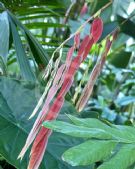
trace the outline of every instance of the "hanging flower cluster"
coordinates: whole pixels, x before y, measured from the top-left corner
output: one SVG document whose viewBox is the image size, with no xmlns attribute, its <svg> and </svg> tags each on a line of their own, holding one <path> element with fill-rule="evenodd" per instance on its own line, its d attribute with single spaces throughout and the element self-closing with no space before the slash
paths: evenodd
<svg viewBox="0 0 135 169">
<path fill-rule="evenodd" d="M 79 112 L 83 110 L 83 109 L 87 103 L 91 94 L 92 93 L 95 82 L 101 71 L 105 62 L 107 55 L 111 47 L 112 43 L 115 39 L 117 35 L 117 30 L 115 30 L 108 38 L 107 36 L 105 47 L 105 49 L 101 56 L 101 57 L 94 67 L 90 75 L 90 77 L 87 83 L 84 88 L 80 97 L 78 100 L 77 105 L 76 103 L 76 108 L 77 108 Z M 112 40 L 111 38 L 112 36 Z"/>
<path fill-rule="evenodd" d="M 42 127 L 42 123 L 45 121 L 52 120 L 56 119 L 64 103 L 65 97 L 65 96 L 69 90 L 72 85 L 74 80 L 74 76 L 78 69 L 80 65 L 85 59 L 89 53 L 92 46 L 94 44 L 98 41 L 101 36 L 103 29 L 103 23 L 101 18 L 97 17 L 96 17 L 92 23 L 89 35 L 87 35 L 80 43 L 80 35 L 79 31 L 75 36 L 74 39 L 74 43 L 72 47 L 68 51 L 65 63 L 60 66 L 57 71 L 55 77 L 51 86 L 48 92 L 44 105 L 35 122 L 29 134 L 25 144 L 18 158 L 22 159 L 25 153 L 31 144 L 33 143 L 32 148 L 30 154 L 30 159 L 28 167 L 28 169 L 38 169 L 41 162 L 46 149 L 47 144 L 49 136 L 51 135 L 52 131 L 49 129 Z M 106 49 L 101 58 L 98 64 L 94 68 L 89 80 L 88 83 L 84 89 L 83 93 L 80 98 L 77 104 L 78 109 L 80 110 L 83 108 L 87 101 L 89 97 L 93 87 L 92 81 L 94 82 L 102 68 L 103 65 L 105 61 L 106 56 L 110 48 L 112 42 L 108 37 L 106 44 Z M 77 52 L 77 56 L 73 58 L 73 56 L 75 49 Z"/>
</svg>

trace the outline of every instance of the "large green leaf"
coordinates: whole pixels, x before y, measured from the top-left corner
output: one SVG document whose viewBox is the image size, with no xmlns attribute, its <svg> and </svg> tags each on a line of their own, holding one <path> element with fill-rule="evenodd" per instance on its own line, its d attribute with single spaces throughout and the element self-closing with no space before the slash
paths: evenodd
<svg viewBox="0 0 135 169">
<path fill-rule="evenodd" d="M 98 120 L 93 118 L 91 119 L 85 118 L 87 119 L 79 119 L 74 117 L 70 115 L 68 115 L 72 121 L 75 125 L 67 123 L 67 122 L 58 121 L 44 122 L 43 125 L 48 128 L 52 129 L 55 131 L 63 133 L 71 136 L 89 138 L 96 138 L 104 140 L 105 139 L 113 139 L 117 140 L 117 142 L 131 143 L 135 142 L 135 128 L 128 126 L 124 127 L 122 126 L 116 127 L 115 125 L 111 125 L 111 127 L 108 126 Z"/>
<path fill-rule="evenodd" d="M 104 130 L 96 128 L 90 128 L 81 126 L 77 126 L 72 124 L 70 124 L 66 122 L 59 121 L 55 121 L 49 122 L 47 121 L 43 123 L 43 127 L 44 126 L 48 128 L 53 129 L 55 131 L 63 133 L 68 135 L 77 137 L 90 138 L 107 139 L 113 139 L 113 136 L 111 134 Z"/>
<path fill-rule="evenodd" d="M 106 124 L 102 122 L 97 119 L 93 118 L 87 118 L 83 119 L 75 117 L 69 114 L 68 116 L 74 124 L 78 126 L 82 126 L 92 128 L 99 128 L 103 130 L 107 131 L 112 134 L 112 136 L 116 139 L 117 139 L 121 142 L 135 142 L 135 128 L 130 126 L 114 125 L 110 123 L 106 122 Z"/>
<path fill-rule="evenodd" d="M 93 129 L 96 131 L 97 129 L 101 129 L 107 133 L 109 133 L 112 135 L 112 139 L 106 140 L 106 139 L 105 135 L 100 135 L 102 136 L 98 137 L 93 137 L 99 139 L 95 139 L 91 138 L 91 133 L 89 133 L 90 137 L 89 136 L 90 140 L 87 141 L 66 151 L 63 155 L 63 160 L 67 162 L 73 166 L 78 166 L 91 164 L 95 162 L 104 161 L 102 165 L 98 168 L 101 169 L 126 169 L 133 164 L 134 164 L 135 160 L 134 153 L 135 155 L 135 127 L 130 126 L 126 126 L 109 124 L 111 126 L 110 127 L 103 123 L 99 121 L 95 119 L 79 119 L 70 115 L 68 115 L 69 117 L 75 125 L 70 125 L 69 123 L 65 123 L 58 121 L 51 122 L 47 122 L 43 123 L 44 126 L 65 134 L 74 136 L 79 137 L 84 137 L 84 135 L 80 134 L 83 128 L 83 132 L 86 133 L 89 126 L 89 130 Z M 78 131 L 80 128 L 80 133 Z M 129 143 L 131 144 L 126 144 Z"/>
<path fill-rule="evenodd" d="M 0 42 L 1 40 L 0 45 L 0 56 L 4 57 L 4 59 L 5 61 L 8 54 L 9 46 L 9 25 L 7 12 L 6 11 L 0 14 Z"/>
<path fill-rule="evenodd" d="M 27 136 L 30 130 L 35 119 L 28 121 L 29 116 L 33 110 L 39 98 L 37 96 L 37 91 L 39 91 L 35 88 L 39 86 L 32 83 L 24 81 L 20 81 L 13 79 L 1 77 L 0 80 L 0 136 L 1 134 L 0 141 L 0 153 L 9 163 L 13 165 L 17 168 L 19 169 L 23 169 L 27 168 L 28 162 L 29 154 L 27 153 L 22 161 L 17 160 L 17 157 L 23 146 L 25 142 Z M 60 159 L 60 157 L 65 150 L 70 147 L 80 143 L 80 140 L 76 140 L 75 138 L 70 138 L 66 136 L 61 135 L 63 134 L 54 133 L 50 138 L 46 153 L 40 169 L 71 169 L 74 167 L 71 167 L 65 163 Z M 74 110 L 73 107 L 71 113 L 75 111 Z M 80 168 L 74 168 L 77 169 L 82 169 Z"/>
<path fill-rule="evenodd" d="M 112 141 L 107 141 L 93 140 L 89 140 L 79 145 L 69 149 L 62 155 L 62 159 L 72 165 L 72 166 L 89 165 L 96 162 L 100 161 L 111 155 L 111 153 L 117 144 L 116 142 Z"/>
</svg>

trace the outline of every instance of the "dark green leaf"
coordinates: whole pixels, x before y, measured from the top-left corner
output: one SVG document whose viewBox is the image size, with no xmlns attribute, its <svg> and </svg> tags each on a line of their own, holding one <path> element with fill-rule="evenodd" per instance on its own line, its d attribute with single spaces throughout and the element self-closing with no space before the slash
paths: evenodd
<svg viewBox="0 0 135 169">
<path fill-rule="evenodd" d="M 135 23 L 130 20 L 128 20 L 122 25 L 121 26 L 121 32 L 122 32 L 134 38 L 135 38 L 135 33 L 134 29 L 135 27 Z M 125 21 L 125 19 L 127 19 L 120 16 L 116 16 L 118 17 L 118 21 L 120 25 L 123 21 Z"/>
<path fill-rule="evenodd" d="M 127 52 L 122 48 L 124 47 L 120 48 L 111 53 L 108 57 L 109 62 L 113 65 L 119 68 L 125 68 L 128 64 L 131 56 L 131 52 Z"/>
<path fill-rule="evenodd" d="M 19 35 L 17 29 L 17 28 L 12 19 L 10 18 L 9 18 L 11 29 L 14 43 L 16 52 L 17 54 L 17 60 L 19 64 L 22 75 L 25 79 L 29 80 L 34 81 L 35 79 L 34 73 L 33 73 L 29 63 L 29 61 L 24 49 Z"/>
<path fill-rule="evenodd" d="M 24 81 L 20 81 L 8 78 L 1 77 L 0 80 L 0 136 L 1 134 L 0 141 L 0 154 L 11 164 L 15 166 L 15 168 L 20 169 L 26 169 L 28 164 L 29 156 L 29 152 L 27 153 L 22 161 L 17 160 L 17 156 L 18 156 L 24 144 L 30 130 L 35 119 L 28 121 L 28 118 L 36 105 L 39 98 L 36 96 L 40 94 L 41 93 L 37 93 L 37 88 L 38 86 L 32 83 Z M 80 139 L 76 140 L 75 138 L 71 138 L 63 135 L 62 134 L 54 133 L 50 138 L 46 153 L 40 169 L 81 169 L 81 167 L 71 167 L 60 159 L 60 157 L 62 154 L 66 149 L 76 145 L 76 144 L 80 144 Z M 85 167 L 84 169 L 89 169 L 89 167 Z"/>
<path fill-rule="evenodd" d="M 48 60 L 49 60 L 47 52 L 45 52 L 45 51 L 38 41 L 36 39 L 29 30 L 25 28 L 17 18 L 10 12 L 8 12 L 9 15 L 12 19 L 18 26 L 19 27 L 22 29 L 26 36 L 26 38 L 28 42 L 29 46 L 34 57 L 38 64 L 42 64 L 42 63 L 46 66 L 48 64 Z"/>
</svg>

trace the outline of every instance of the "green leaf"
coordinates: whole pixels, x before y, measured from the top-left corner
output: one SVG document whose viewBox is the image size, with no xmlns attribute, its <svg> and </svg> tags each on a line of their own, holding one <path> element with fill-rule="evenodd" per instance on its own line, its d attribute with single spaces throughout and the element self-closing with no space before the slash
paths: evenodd
<svg viewBox="0 0 135 169">
<path fill-rule="evenodd" d="M 43 123 L 43 126 L 58 132 L 60 132 L 68 135 L 77 137 L 90 138 L 107 139 L 111 139 L 114 137 L 111 135 L 112 134 L 105 131 L 105 130 L 94 128 L 90 128 L 81 126 L 77 126 L 72 124 L 66 123 L 68 122 L 56 121 L 50 121 L 52 122 L 47 121 Z"/>
<path fill-rule="evenodd" d="M 22 169 L 27 168 L 28 158 L 28 153 L 22 161 L 17 160 L 17 157 L 23 145 L 28 133 L 29 128 L 31 124 L 31 121 L 28 125 L 27 122 L 27 116 L 33 109 L 36 102 L 35 101 L 37 100 L 32 100 L 33 97 L 34 99 L 34 94 L 33 90 L 29 90 L 29 89 L 25 87 L 25 83 L 21 83 L 23 84 L 21 85 L 20 81 L 3 78 L 1 76 L 0 81 L 0 131 L 0 136 L 1 134 L 0 141 L 0 153 L 8 162 L 9 163 L 13 165 L 17 168 Z"/>
<path fill-rule="evenodd" d="M 102 40 L 109 34 L 118 26 L 117 22 L 108 22 L 110 23 L 106 23 L 103 28 L 103 32 L 101 38 L 98 40 L 101 41 Z"/>
<path fill-rule="evenodd" d="M 102 122 L 97 119 L 91 118 L 86 118 L 84 119 L 75 117 L 71 115 L 68 115 L 68 116 L 75 125 L 80 126 L 91 128 L 98 128 L 108 132 L 109 134 L 110 132 L 112 136 L 117 140 L 119 140 L 119 142 L 125 142 L 130 143 L 135 141 L 135 128 L 134 128 L 130 126 L 114 125 L 110 123 L 108 123 L 108 125 Z"/>
<path fill-rule="evenodd" d="M 20 27 L 23 32 L 24 34 L 25 32 L 26 40 L 27 40 L 31 51 L 35 59 L 38 64 L 42 64 L 42 63 L 46 66 L 48 64 L 49 58 L 47 53 L 36 39 L 28 29 L 26 28 L 25 27 L 12 13 L 8 11 L 9 18 L 10 16 L 14 22 L 15 22 L 18 27 Z"/>
<path fill-rule="evenodd" d="M 120 47 L 125 45 L 125 41 L 126 41 L 131 37 L 123 33 L 119 33 L 115 41 L 112 45 L 112 52 L 120 48 Z"/>
<path fill-rule="evenodd" d="M 33 73 L 29 63 L 29 61 L 24 49 L 19 35 L 17 29 L 17 28 L 12 19 L 9 17 L 10 24 L 13 38 L 14 43 L 16 52 L 17 54 L 17 60 L 19 64 L 22 75 L 25 79 L 29 80 L 34 81 L 35 79 L 34 73 Z"/>
<path fill-rule="evenodd" d="M 8 53 L 9 47 L 9 25 L 8 16 L 6 11 L 4 11 L 4 12 L 0 14 L 0 26 L 1 24 L 0 29 L 0 41 L 1 39 L 0 46 L 0 57 L 1 55 L 4 59 L 6 61 Z"/>
<path fill-rule="evenodd" d="M 108 57 L 109 62 L 116 67 L 121 68 L 125 68 L 128 64 L 131 56 L 131 52 L 126 52 L 123 47 L 116 49 L 115 51 L 111 53 Z"/>
<path fill-rule="evenodd" d="M 14 168 L 21 169 L 26 169 L 28 164 L 29 156 L 29 150 L 26 154 L 23 160 L 22 161 L 18 160 L 17 159 L 17 155 L 18 156 L 25 142 L 29 132 L 32 127 L 33 123 L 35 120 L 35 118 L 31 120 L 28 121 L 28 118 L 36 105 L 38 100 L 37 95 L 41 94 L 37 92 L 37 88 L 38 86 L 33 83 L 32 83 L 25 81 L 21 81 L 13 79 L 8 78 L 0 77 L 0 154 L 12 165 L 16 167 Z M 39 169 L 81 169 L 81 167 L 75 168 L 77 167 L 72 167 L 65 163 L 60 159 L 60 157 L 66 149 L 76 145 L 76 144 L 80 144 L 81 140 L 62 135 L 64 134 L 53 133 L 51 137 L 49 138 L 49 142 L 47 148 L 44 159 Z M 85 167 L 84 169 L 89 169 L 89 167 Z M 72 109 L 73 113 L 74 109 Z"/>
<path fill-rule="evenodd" d="M 69 114 L 66 115 L 70 118 L 70 119 L 75 125 L 82 126 L 90 128 L 99 128 L 104 130 L 108 130 L 111 129 L 110 126 L 107 125 L 103 123 L 97 119 L 93 118 L 83 118 L 85 119 L 81 118 L 78 118 Z"/>
<path fill-rule="evenodd" d="M 130 20 L 128 20 L 122 25 L 121 26 L 121 32 L 122 32 L 134 38 L 135 38 L 135 30 L 134 32 L 135 23 Z M 119 24 L 120 24 L 124 21 L 125 21 L 126 18 L 124 18 L 118 15 L 117 17 L 118 19 Z"/>
<path fill-rule="evenodd" d="M 46 23 L 42 22 L 39 22 L 35 23 L 25 24 L 26 27 L 30 29 L 35 29 L 46 28 L 50 27 L 54 28 L 59 27 L 57 28 L 67 27 L 67 26 L 63 24 L 53 23 Z"/>
<path fill-rule="evenodd" d="M 126 96 L 122 98 L 116 100 L 116 103 L 121 106 L 126 106 L 127 105 L 135 102 L 135 97 L 133 96 Z"/>
<path fill-rule="evenodd" d="M 109 126 L 106 125 L 99 121 L 95 119 L 79 119 L 70 115 L 68 115 L 72 122 L 77 125 L 72 125 L 68 123 L 57 121 L 48 122 L 44 122 L 43 125 L 48 128 L 52 129 L 58 132 L 77 137 L 91 138 L 91 140 L 85 142 L 66 151 L 63 155 L 63 160 L 67 162 L 73 166 L 77 166 L 88 165 L 98 161 L 107 160 L 102 166 L 106 168 L 100 168 L 103 169 L 109 169 L 107 168 L 116 169 L 126 169 L 133 164 L 135 160 L 134 156 L 135 152 L 135 127 L 109 124 Z M 92 132 L 92 128 L 96 132 L 99 130 L 104 131 L 107 135 Z M 111 137 L 109 138 L 105 137 L 108 135 L 109 136 L 110 133 Z M 133 157 L 131 159 L 130 157 L 133 153 Z M 127 155 L 128 156 L 126 161 L 125 159 Z M 118 164 L 119 163 L 120 164 L 116 165 L 116 160 Z M 128 150 L 128 153 L 125 152 Z"/>
<path fill-rule="evenodd" d="M 135 162 L 135 145 L 129 144 L 125 145 L 123 145 L 119 151 L 115 154 L 115 156 L 110 159 L 106 162 L 105 162 L 99 167 L 97 168 L 100 169 L 126 169 Z"/>
<path fill-rule="evenodd" d="M 95 119 L 79 119 L 72 118 L 72 121 L 76 124 L 74 125 L 66 122 L 58 121 L 50 121 L 52 122 L 47 121 L 43 123 L 43 127 L 44 126 L 58 132 L 66 134 L 71 136 L 78 137 L 86 138 L 90 138 L 107 139 L 113 139 L 117 141 L 117 142 L 126 143 L 134 143 L 135 141 L 135 128 L 128 126 L 125 127 L 121 126 L 117 127 L 115 125 L 109 124 L 112 126 L 110 127 L 108 126 L 103 123 L 102 125 L 101 122 Z M 69 115 L 70 119 L 72 116 Z M 95 124 L 95 128 L 94 126 Z"/>
<path fill-rule="evenodd" d="M 89 140 L 79 145 L 69 149 L 62 155 L 62 159 L 67 162 L 73 166 L 78 166 L 82 165 L 82 166 L 86 165 L 90 165 L 91 164 L 102 160 L 111 155 L 112 152 L 115 147 L 116 147 L 117 143 L 112 141 L 107 141 L 93 140 Z"/>
</svg>

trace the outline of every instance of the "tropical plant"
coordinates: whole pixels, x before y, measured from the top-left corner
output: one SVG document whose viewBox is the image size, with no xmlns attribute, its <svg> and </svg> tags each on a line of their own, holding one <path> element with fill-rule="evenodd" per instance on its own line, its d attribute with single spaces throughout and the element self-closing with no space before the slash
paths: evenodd
<svg viewBox="0 0 135 169">
<path fill-rule="evenodd" d="M 4 168 L 4 165 L 21 169 L 27 168 L 31 169 L 44 168 L 48 169 L 73 168 L 81 169 L 89 168 L 93 169 L 98 168 L 133 169 L 135 164 L 134 153 L 134 117 L 135 85 L 134 45 L 135 32 L 134 29 L 135 22 L 134 15 L 134 0 L 119 1 L 115 0 L 113 2 L 108 0 L 101 1 L 97 0 L 77 0 L 35 1 L 26 0 L 22 1 L 9 1 L 1 0 L 0 9 L 1 13 L 0 18 L 0 37 L 1 41 L 0 48 L 0 120 L 0 153 L 2 157 L 0 160 L 0 166 Z M 33 141 L 31 153 L 26 151 Z M 25 157 L 21 160 L 17 160 L 18 155 L 20 158 Z M 59 121 L 53 121 L 58 116 Z M 69 118 L 74 123 L 70 124 Z M 52 134 L 52 130 L 57 131 Z M 75 116 L 69 115 L 74 114 Z M 45 156 L 43 157 L 45 151 Z"/>
</svg>

